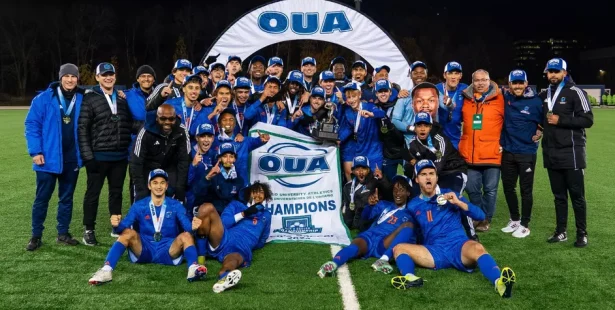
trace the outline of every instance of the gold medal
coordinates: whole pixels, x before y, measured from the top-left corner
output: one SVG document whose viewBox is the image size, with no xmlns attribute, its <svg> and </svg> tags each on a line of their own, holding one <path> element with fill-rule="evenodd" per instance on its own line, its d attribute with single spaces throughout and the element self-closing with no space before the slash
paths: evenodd
<svg viewBox="0 0 615 310">
<path fill-rule="evenodd" d="M 442 206 L 446 204 L 447 203 L 447 199 L 443 196 L 445 195 L 438 195 L 436 201 L 438 204 L 438 205 Z"/>
<path fill-rule="evenodd" d="M 349 209 L 353 211 L 355 210 L 355 203 L 351 202 L 349 205 Z"/>
<path fill-rule="evenodd" d="M 442 157 L 443 156 L 441 151 L 439 150 L 438 149 L 435 153 L 435 155 L 437 159 L 441 159 Z"/>
<path fill-rule="evenodd" d="M 552 116 L 553 114 L 553 112 L 552 111 L 548 111 L 546 115 L 547 117 L 548 118 Z"/>
<path fill-rule="evenodd" d="M 382 126 L 381 128 L 381 132 L 384 134 L 388 133 L 388 127 L 386 126 Z"/>
<path fill-rule="evenodd" d="M 71 117 L 69 116 L 65 116 L 62 118 L 64 123 L 67 124 L 69 124 L 71 120 Z"/>
</svg>

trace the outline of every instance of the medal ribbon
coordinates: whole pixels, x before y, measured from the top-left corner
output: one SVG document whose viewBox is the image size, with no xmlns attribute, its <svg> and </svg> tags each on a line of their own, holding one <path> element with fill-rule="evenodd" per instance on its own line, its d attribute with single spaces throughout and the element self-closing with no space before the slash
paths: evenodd
<svg viewBox="0 0 615 310">
<path fill-rule="evenodd" d="M 357 134 L 358 134 L 359 127 L 360 125 L 361 117 L 360 113 L 363 109 L 362 108 L 362 103 L 359 103 L 359 108 L 357 112 L 356 120 L 354 128 L 354 133 Z"/>
<path fill-rule="evenodd" d="M 161 207 L 160 216 L 159 218 L 156 214 L 155 207 L 153 203 L 150 198 L 150 200 L 149 207 L 155 232 L 158 233 L 162 232 L 161 231 L 162 225 L 164 221 L 166 208 L 166 204 L 163 200 L 163 203 Z"/>
<path fill-rule="evenodd" d="M 233 101 L 233 108 L 236 112 L 236 116 L 237 123 L 240 128 L 240 132 L 243 130 L 244 120 L 241 119 L 240 114 L 239 108 L 235 101 Z M 245 107 L 244 105 L 244 109 L 245 111 Z"/>
<path fill-rule="evenodd" d="M 354 195 L 355 193 L 358 189 L 363 187 L 364 186 L 360 183 L 355 186 L 356 180 L 356 178 L 353 178 L 351 185 L 350 199 L 350 203 L 353 204 L 354 204 Z"/>
<path fill-rule="evenodd" d="M 117 113 L 117 94 L 114 90 L 111 96 L 107 95 L 109 94 L 104 93 L 104 95 L 111 110 L 112 115 L 116 115 Z"/>
<path fill-rule="evenodd" d="M 75 93 L 67 109 L 66 102 L 66 101 L 61 90 L 60 86 L 58 86 L 57 90 L 58 94 L 58 98 L 59 100 L 65 116 L 70 116 L 76 102 L 77 94 Z"/>
<path fill-rule="evenodd" d="M 547 94 L 548 108 L 551 113 L 552 111 L 558 96 L 563 88 L 564 86 L 564 81 L 562 81 L 558 86 L 555 93 L 553 99 L 551 96 L 551 87 L 549 86 L 547 90 Z"/>
<path fill-rule="evenodd" d="M 185 103 L 185 101 L 182 97 L 182 105 L 183 115 L 184 125 L 185 125 L 187 130 L 190 130 L 190 126 L 192 122 L 194 115 L 195 108 L 191 108 L 190 116 L 188 119 L 187 107 Z"/>
</svg>

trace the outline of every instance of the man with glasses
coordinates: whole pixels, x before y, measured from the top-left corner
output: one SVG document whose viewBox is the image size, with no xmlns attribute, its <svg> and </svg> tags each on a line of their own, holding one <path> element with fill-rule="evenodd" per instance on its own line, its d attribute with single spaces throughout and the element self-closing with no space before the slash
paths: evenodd
<svg viewBox="0 0 615 310">
<path fill-rule="evenodd" d="M 501 156 L 500 137 L 504 119 L 504 100 L 501 91 L 496 83 L 490 80 L 489 74 L 486 70 L 480 69 L 472 73 L 472 84 L 463 91 L 464 99 L 462 111 L 463 127 L 459 147 L 459 151 L 468 165 L 468 181 L 466 187 L 471 203 L 481 207 L 487 218 L 477 223 L 476 231 L 488 232 L 495 209 L 500 172 Z"/>
</svg>

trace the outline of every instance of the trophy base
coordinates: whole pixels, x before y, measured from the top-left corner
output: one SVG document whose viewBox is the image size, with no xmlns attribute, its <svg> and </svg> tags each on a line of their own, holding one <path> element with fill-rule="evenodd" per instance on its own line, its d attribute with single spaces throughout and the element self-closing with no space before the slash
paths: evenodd
<svg viewBox="0 0 615 310">
<path fill-rule="evenodd" d="M 320 130 L 318 129 L 313 129 L 311 133 L 312 137 L 319 140 L 336 141 L 340 140 L 339 139 L 338 133 Z"/>
</svg>

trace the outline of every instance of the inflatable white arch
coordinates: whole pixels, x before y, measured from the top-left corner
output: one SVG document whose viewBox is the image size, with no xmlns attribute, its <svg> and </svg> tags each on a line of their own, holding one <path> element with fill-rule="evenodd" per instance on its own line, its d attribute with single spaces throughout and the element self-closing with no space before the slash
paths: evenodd
<svg viewBox="0 0 615 310">
<path fill-rule="evenodd" d="M 391 69 L 390 80 L 394 82 L 400 82 L 407 78 L 409 64 L 404 54 L 397 45 L 382 28 L 366 16 L 350 7 L 336 2 L 324 0 L 283 0 L 261 6 L 245 14 L 234 22 L 216 41 L 204 56 L 221 54 L 217 59 L 223 62 L 231 55 L 236 55 L 244 59 L 264 47 L 280 42 L 294 40 L 316 40 L 325 41 L 341 45 L 357 53 L 373 67 L 388 65 Z"/>
</svg>

